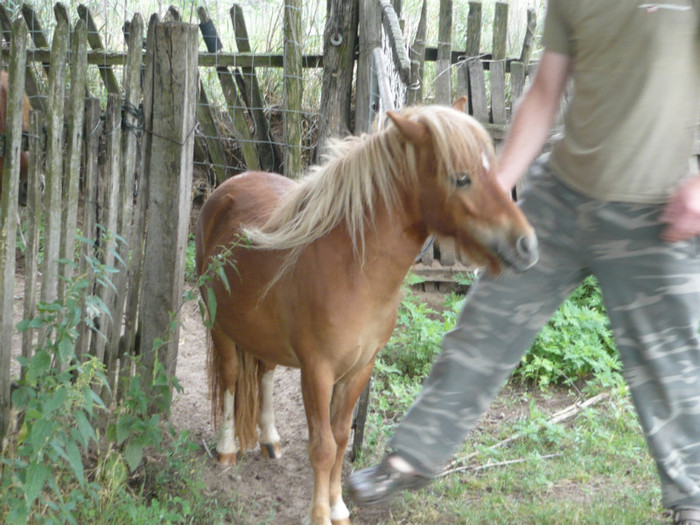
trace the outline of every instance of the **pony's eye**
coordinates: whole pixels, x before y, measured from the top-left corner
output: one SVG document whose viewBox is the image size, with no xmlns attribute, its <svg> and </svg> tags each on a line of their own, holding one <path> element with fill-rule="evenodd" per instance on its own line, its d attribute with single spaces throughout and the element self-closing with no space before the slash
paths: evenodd
<svg viewBox="0 0 700 525">
<path fill-rule="evenodd" d="M 466 173 L 456 173 L 451 178 L 454 185 L 459 188 L 466 187 L 470 186 L 472 181 L 470 176 Z"/>
</svg>

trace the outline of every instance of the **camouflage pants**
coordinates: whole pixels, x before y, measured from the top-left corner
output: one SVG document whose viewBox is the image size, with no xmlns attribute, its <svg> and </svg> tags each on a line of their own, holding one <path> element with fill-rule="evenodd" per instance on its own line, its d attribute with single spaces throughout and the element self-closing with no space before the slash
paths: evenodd
<svg viewBox="0 0 700 525">
<path fill-rule="evenodd" d="M 470 292 L 456 328 L 444 336 L 443 349 L 420 395 L 392 436 L 390 448 L 409 461 L 423 475 L 434 476 L 463 442 L 465 435 L 474 427 L 550 317 L 585 277 L 593 273 L 599 281 L 624 369 L 626 379 L 661 480 L 664 504 L 668 507 L 700 507 L 700 343 L 698 336 L 700 309 L 700 239 L 670 244 L 659 239 L 663 224 L 657 220 L 663 206 L 600 202 L 583 196 L 559 183 L 538 161 L 532 168 L 521 200 L 523 210 L 539 234 L 541 260 L 525 274 L 496 277 L 483 276 Z"/>
</svg>

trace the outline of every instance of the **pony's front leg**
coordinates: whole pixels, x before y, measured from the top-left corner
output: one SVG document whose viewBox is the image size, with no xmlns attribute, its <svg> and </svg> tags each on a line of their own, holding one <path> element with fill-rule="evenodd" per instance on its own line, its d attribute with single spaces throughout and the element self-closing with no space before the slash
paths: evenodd
<svg viewBox="0 0 700 525">
<path fill-rule="evenodd" d="M 261 372 L 259 396 L 260 402 L 260 409 L 258 419 L 258 423 L 260 430 L 260 443 L 261 453 L 264 457 L 271 458 L 279 458 L 282 456 L 280 444 L 280 438 L 275 425 L 273 402 L 274 374 L 275 365 L 265 363 Z"/>
<path fill-rule="evenodd" d="M 331 471 L 329 497 L 331 508 L 331 520 L 333 525 L 350 525 L 350 514 L 342 498 L 342 472 L 347 444 L 349 437 L 355 405 L 370 377 L 374 366 L 374 358 L 365 367 L 355 373 L 349 373 L 334 386 L 331 404 L 331 421 L 332 429 L 337 448 L 335 462 Z"/>
<path fill-rule="evenodd" d="M 312 525 L 331 525 L 331 516 L 329 500 L 329 489 L 330 475 L 336 456 L 336 445 L 331 428 L 330 419 L 330 406 L 333 381 L 333 374 L 327 367 L 318 363 L 314 363 L 309 366 L 302 367 L 301 379 L 302 385 L 302 391 L 309 432 L 309 456 L 314 476 L 314 485 L 309 517 L 307 521 Z"/>
</svg>

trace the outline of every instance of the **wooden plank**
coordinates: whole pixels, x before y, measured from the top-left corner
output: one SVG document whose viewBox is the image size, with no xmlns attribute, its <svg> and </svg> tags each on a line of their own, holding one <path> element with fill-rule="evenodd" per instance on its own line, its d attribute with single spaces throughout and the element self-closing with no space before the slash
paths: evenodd
<svg viewBox="0 0 700 525">
<path fill-rule="evenodd" d="M 117 370 L 126 371 L 130 369 L 130 358 L 124 356 L 125 350 L 120 344 L 122 337 L 122 322 L 124 315 L 127 292 L 128 278 L 133 276 L 134 271 L 128 271 L 132 241 L 134 237 L 132 232 L 133 216 L 134 188 L 137 181 L 136 177 L 139 141 L 141 133 L 139 104 L 141 100 L 141 45 L 143 38 L 144 25 L 141 15 L 137 13 L 132 19 L 130 25 L 127 60 L 124 85 L 125 93 L 123 106 L 124 110 L 121 124 L 122 134 L 122 159 L 120 173 L 117 231 L 125 241 L 117 245 L 117 255 L 126 267 L 121 267 L 121 271 L 113 277 L 115 292 L 112 308 L 113 323 L 109 332 L 106 353 L 108 357 L 106 364 L 106 375 L 109 388 L 103 390 L 102 397 L 108 405 L 112 403 L 117 392 Z"/>
<path fill-rule="evenodd" d="M 0 420 L 0 439 L 4 436 L 10 425 L 10 412 L 11 404 L 10 393 L 11 347 L 13 330 L 13 312 L 15 277 L 16 224 L 18 201 L 22 126 L 24 95 L 24 73 L 26 56 L 25 51 L 28 38 L 26 27 L 22 21 L 18 19 L 12 25 L 12 41 L 7 100 L 7 114 L 6 123 L 9 148 L 6 149 L 2 173 L 3 189 L 0 199 Z"/>
<path fill-rule="evenodd" d="M 303 4 L 301 0 L 285 0 L 284 10 L 284 109 L 286 117 L 284 124 L 284 134 L 286 147 L 284 158 L 284 174 L 291 178 L 298 178 L 303 174 L 302 151 L 302 103 L 303 87 L 302 60 L 303 39 L 301 13 Z"/>
<path fill-rule="evenodd" d="M 341 0 L 330 0 L 327 4 L 326 24 L 324 30 L 324 63 L 322 79 L 320 111 L 322 117 L 319 121 L 318 142 L 316 154 L 317 159 L 324 153 L 328 140 L 332 137 L 342 137 L 351 133 L 351 111 L 353 92 L 353 78 L 359 5 L 355 2 L 348 2 Z"/>
<path fill-rule="evenodd" d="M 235 136 L 248 170 L 256 170 L 260 168 L 260 162 L 253 138 L 245 114 L 245 105 L 238 94 L 235 81 L 233 75 L 227 66 L 221 65 L 216 62 L 216 68 L 217 74 L 227 106 L 228 111 L 233 123 Z M 200 29 L 207 25 L 209 34 L 205 41 L 211 52 L 216 56 L 220 43 L 214 27 L 205 8 L 201 7 L 197 10 L 200 21 Z"/>
<path fill-rule="evenodd" d="M 435 236 L 431 235 L 425 242 L 421 250 L 420 263 L 428 266 L 432 265 L 435 259 Z"/>
<path fill-rule="evenodd" d="M 87 26 L 87 35 L 90 46 L 94 51 L 101 52 L 105 49 L 100 35 L 90 11 L 86 5 L 80 4 L 77 9 L 80 18 L 86 22 Z M 119 94 L 121 90 L 115 74 L 110 65 L 99 65 L 98 70 L 108 93 L 112 93 Z"/>
<path fill-rule="evenodd" d="M 101 188 L 98 192 L 98 198 L 100 202 L 98 223 L 102 228 L 99 239 L 99 252 L 102 263 L 110 271 L 117 266 L 115 255 L 117 246 L 118 221 L 119 209 L 121 153 L 121 99 L 120 95 L 113 93 L 108 95 L 104 128 L 105 152 L 106 161 L 102 175 Z M 118 323 L 122 321 L 102 312 L 99 319 L 99 331 L 101 335 L 93 338 L 91 352 L 98 360 L 106 362 L 108 367 L 113 356 L 106 354 L 107 343 L 111 332 L 112 323 Z M 115 274 L 111 273 L 105 276 L 111 282 L 99 285 L 97 292 L 101 300 L 108 308 L 112 307 L 115 293 L 112 282 Z"/>
<path fill-rule="evenodd" d="M 470 114 L 474 113 L 470 80 L 469 66 L 470 62 L 479 58 L 481 42 L 481 32 L 482 4 L 479 2 L 469 2 L 469 9 L 467 21 L 467 26 L 465 38 L 465 47 L 464 60 L 461 61 L 458 70 L 458 95 L 466 94 L 468 98 L 468 102 L 466 110 Z"/>
<path fill-rule="evenodd" d="M 452 78 L 451 59 L 453 24 L 452 18 L 453 6 L 452 0 L 440 0 L 438 39 L 438 54 L 436 64 L 435 97 L 435 102 L 439 104 L 451 105 L 452 101 Z"/>
<path fill-rule="evenodd" d="M 227 178 L 226 169 L 226 159 L 222 145 L 222 138 L 219 136 L 218 131 L 211 109 L 205 88 L 202 84 L 200 78 L 199 98 L 197 109 L 198 120 L 202 130 L 211 162 L 211 166 L 215 173 L 217 184 L 221 184 Z"/>
<path fill-rule="evenodd" d="M 48 107 L 47 122 L 46 187 L 44 213 L 44 255 L 42 273 L 41 301 L 45 303 L 53 303 L 58 297 L 59 256 L 61 240 L 63 164 L 63 135 L 66 70 L 70 32 L 68 19 L 57 15 L 57 24 L 54 31 L 51 53 L 51 63 L 47 101 Z M 45 329 L 40 335 L 39 342 L 45 341 Z"/>
<path fill-rule="evenodd" d="M 198 61 L 199 67 L 240 67 L 247 66 L 259 68 L 282 68 L 284 64 L 284 55 L 269 53 L 258 54 L 246 53 L 199 53 Z M 88 55 L 88 65 L 95 65 L 99 68 L 110 68 L 114 66 L 123 66 L 126 59 L 126 53 L 103 50 L 89 50 Z M 31 48 L 27 50 L 28 62 L 50 62 L 50 50 L 43 48 Z M 313 55 L 302 55 L 301 62 L 302 68 L 310 68 L 314 69 L 323 67 L 323 55 Z M 426 49 L 426 57 L 434 61 L 436 50 Z M 5 60 L 10 58 L 9 50 L 2 48 L 0 52 Z M 452 55 L 457 57 L 457 51 Z"/>
<path fill-rule="evenodd" d="M 470 99 L 471 114 L 482 124 L 489 122 L 489 115 L 485 83 L 483 63 L 480 59 L 468 59 L 467 67 L 469 71 Z"/>
<path fill-rule="evenodd" d="M 87 29 L 84 21 L 80 20 L 76 24 L 72 35 L 71 44 L 70 95 L 68 99 L 69 109 L 67 113 L 67 129 L 68 133 L 65 178 L 64 183 L 64 198 L 62 198 L 62 225 L 61 244 L 59 250 L 60 259 L 73 260 L 78 208 L 81 153 L 83 139 L 84 99 L 87 83 Z M 63 298 L 65 290 L 66 282 L 73 278 L 73 267 L 67 264 L 62 266 L 61 273 L 63 278 L 59 282 L 58 297 Z"/>
<path fill-rule="evenodd" d="M 442 266 L 447 267 L 453 266 L 457 260 L 456 246 L 453 238 L 445 237 L 436 238 L 435 244 L 439 252 L 439 259 Z"/>
<path fill-rule="evenodd" d="M 99 100 L 95 98 L 84 99 L 84 128 L 85 156 L 83 170 L 84 187 L 81 193 L 83 205 L 83 214 L 82 229 L 84 237 L 93 243 L 84 243 L 81 248 L 81 256 L 79 266 L 80 272 L 91 282 L 93 278 L 92 265 L 88 263 L 88 259 L 93 260 L 96 256 L 95 246 L 98 211 L 98 165 L 100 141 L 102 130 L 101 110 Z M 92 337 L 92 328 L 87 324 L 82 322 L 78 329 L 78 338 L 76 346 L 76 357 L 81 360 L 88 355 Z M 83 296 L 83 309 L 86 306 Z"/>
<path fill-rule="evenodd" d="M 507 46 L 508 4 L 503 2 L 496 2 L 493 26 L 492 61 L 490 65 L 491 112 L 491 121 L 495 124 L 506 124 L 505 65 Z"/>
<path fill-rule="evenodd" d="M 499 61 L 491 63 L 490 75 L 491 103 L 491 119 L 494 124 L 503 125 L 507 123 L 506 102 L 506 95 L 505 90 L 506 86 L 505 77 L 505 65 L 503 61 Z"/>
<path fill-rule="evenodd" d="M 414 105 L 423 101 L 423 79 L 425 59 L 425 55 L 427 24 L 427 0 L 423 0 L 420 17 L 413 45 L 409 48 L 409 58 L 411 62 L 411 70 L 410 81 L 407 91 L 407 105 Z"/>
<path fill-rule="evenodd" d="M 36 48 L 42 48 L 49 50 L 51 46 L 42 28 L 41 23 L 37 16 L 33 7 L 27 3 L 23 3 L 21 10 L 30 34 L 34 43 Z M 48 77 L 50 71 L 49 58 L 41 61 L 46 74 Z"/>
<path fill-rule="evenodd" d="M 169 377 L 173 377 L 176 369 L 179 334 L 179 323 L 172 321 L 180 307 L 184 290 L 184 267 L 190 216 L 194 130 L 196 124 L 197 56 L 198 26 L 181 23 L 161 23 L 155 25 L 153 60 L 145 65 L 153 82 L 150 113 L 146 128 L 151 137 L 150 155 L 147 160 L 149 179 L 147 219 L 148 229 L 145 245 L 139 320 L 144 389 L 151 391 L 156 362 L 162 364 Z"/>
<path fill-rule="evenodd" d="M 140 175 L 136 198 L 133 231 L 131 242 L 132 251 L 129 263 L 129 287 L 127 292 L 126 305 L 124 340 L 121 352 L 123 356 L 140 354 L 139 341 L 139 327 L 140 305 L 147 215 L 149 196 L 150 164 L 152 145 L 152 133 L 144 133 L 142 140 L 140 164 Z M 145 71 L 143 78 L 143 123 L 150 125 L 153 119 L 154 69 L 156 27 L 159 23 L 159 18 L 155 13 L 149 20 L 146 39 L 146 47 L 144 59 Z M 129 372 L 124 365 L 128 357 L 122 360 L 123 365 L 117 390 L 118 400 L 123 397 L 127 384 L 124 376 Z"/>
<path fill-rule="evenodd" d="M 511 108 L 514 109 L 524 90 L 525 82 L 525 74 L 526 70 L 525 65 L 521 62 L 513 62 L 511 65 L 510 75 L 511 95 Z"/>
<path fill-rule="evenodd" d="M 508 15 L 508 4 L 504 2 L 495 2 L 495 9 L 493 26 L 492 59 L 495 60 L 505 60 L 507 53 L 507 37 Z"/>
<path fill-rule="evenodd" d="M 381 14 L 377 0 L 359 0 L 359 49 L 356 84 L 355 135 L 371 131 L 374 115 L 379 103 L 377 91 L 376 98 L 372 91 L 373 67 L 373 52 L 374 48 L 381 46 Z"/>
<path fill-rule="evenodd" d="M 248 107 L 254 126 L 254 135 L 257 142 L 257 148 L 262 168 L 267 171 L 277 172 L 281 171 L 282 163 L 281 155 L 271 135 L 269 123 L 264 112 L 266 105 L 256 74 L 255 66 L 241 66 L 242 79 L 250 96 Z M 252 53 L 242 8 L 238 4 L 234 4 L 230 11 L 231 18 L 238 51 L 242 53 Z M 352 56 L 354 52 L 354 44 L 350 49 L 350 84 L 352 81 Z M 348 4 L 355 5 L 354 1 Z"/>
<path fill-rule="evenodd" d="M 482 23 L 482 6 L 481 2 L 472 2 L 469 2 L 469 4 L 466 39 L 465 54 L 468 58 L 480 56 Z"/>
<path fill-rule="evenodd" d="M 531 57 L 537 26 L 537 19 L 535 10 L 532 8 L 528 8 L 527 13 L 527 22 L 525 35 L 524 37 L 522 49 L 520 57 L 518 61 L 528 66 Z"/>
<path fill-rule="evenodd" d="M 44 148 L 42 138 L 44 116 L 41 112 L 34 110 L 30 114 L 29 155 L 27 209 L 24 223 L 26 228 L 25 232 L 26 244 L 24 262 L 24 268 L 25 282 L 23 319 L 30 319 L 35 318 L 38 293 L 39 271 L 38 257 L 40 240 L 40 231 L 42 211 L 42 161 Z M 31 358 L 34 347 L 35 330 L 29 329 L 22 334 L 22 355 L 27 359 Z"/>
<path fill-rule="evenodd" d="M 32 108 L 46 113 L 45 97 L 41 93 L 41 83 L 36 74 L 31 63 L 28 59 L 25 71 L 25 92 L 29 98 Z M 3 37 L 6 43 L 6 50 L 10 49 L 11 27 L 10 13 L 4 5 L 0 4 L 0 26 L 2 27 Z"/>
</svg>

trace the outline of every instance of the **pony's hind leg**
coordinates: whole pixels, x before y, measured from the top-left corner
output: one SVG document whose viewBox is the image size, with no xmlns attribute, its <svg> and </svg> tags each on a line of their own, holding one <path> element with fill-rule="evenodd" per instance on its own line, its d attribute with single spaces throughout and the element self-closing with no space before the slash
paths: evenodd
<svg viewBox="0 0 700 525">
<path fill-rule="evenodd" d="M 234 403 L 235 399 L 235 388 L 238 375 L 238 361 L 234 342 L 226 336 L 212 329 L 211 336 L 215 359 L 210 366 L 215 367 L 211 372 L 217 393 L 214 397 L 221 396 L 222 400 L 222 418 L 219 427 L 216 449 L 219 463 L 226 465 L 235 465 L 238 459 L 239 449 L 236 439 Z"/>
<path fill-rule="evenodd" d="M 280 458 L 282 455 L 280 444 L 280 438 L 275 425 L 275 420 L 273 404 L 274 372 L 276 365 L 269 363 L 262 363 L 260 371 L 260 388 L 259 392 L 260 404 L 260 410 L 258 416 L 258 423 L 260 430 L 260 443 L 261 453 L 263 457 L 272 458 Z"/>
</svg>

